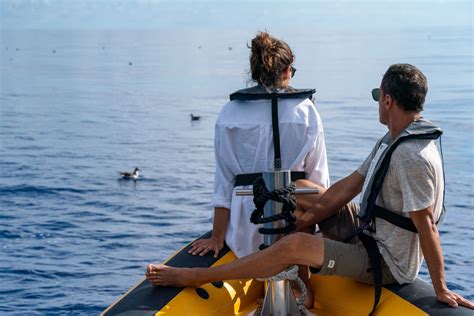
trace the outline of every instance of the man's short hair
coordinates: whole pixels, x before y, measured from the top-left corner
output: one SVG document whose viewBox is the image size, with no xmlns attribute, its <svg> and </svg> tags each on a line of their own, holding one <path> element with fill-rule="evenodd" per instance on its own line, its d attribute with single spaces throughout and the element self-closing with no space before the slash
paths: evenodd
<svg viewBox="0 0 474 316">
<path fill-rule="evenodd" d="M 423 106 L 428 89 L 427 83 L 427 79 L 423 73 L 413 65 L 407 64 L 394 64 L 387 70 L 382 79 L 381 88 L 385 94 L 389 94 L 392 98 L 396 100 L 400 107 L 407 112 L 420 112 L 423 110 Z"/>
</svg>

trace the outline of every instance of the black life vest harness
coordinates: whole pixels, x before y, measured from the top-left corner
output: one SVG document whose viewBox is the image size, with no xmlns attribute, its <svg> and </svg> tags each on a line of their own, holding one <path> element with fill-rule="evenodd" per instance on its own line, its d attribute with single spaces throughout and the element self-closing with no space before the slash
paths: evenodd
<svg viewBox="0 0 474 316">
<path fill-rule="evenodd" d="M 273 145 L 274 149 L 274 166 L 275 170 L 281 170 L 281 158 L 279 125 L 278 110 L 278 99 L 291 99 L 295 98 L 300 99 L 312 98 L 312 95 L 317 91 L 314 89 L 295 89 L 291 87 L 284 89 L 278 89 L 266 88 L 259 85 L 250 88 L 239 90 L 231 94 L 230 95 L 230 100 L 242 100 L 246 101 L 253 100 L 271 100 L 272 112 Z M 240 174 L 236 176 L 234 187 L 246 185 L 251 185 L 262 175 L 261 171 L 256 173 Z M 306 178 L 304 171 L 291 171 L 291 180 L 294 181 Z"/>
<path fill-rule="evenodd" d="M 400 143 L 413 139 L 437 140 L 442 134 L 442 130 L 429 121 L 423 119 L 419 119 L 409 125 L 406 129 L 401 132 L 393 142 L 390 142 L 391 136 L 388 132 L 377 144 L 377 149 L 383 144 L 386 146 L 376 164 L 371 177 L 366 179 L 367 183 L 365 192 L 363 192 L 362 201 L 359 215 L 362 225 L 353 231 L 344 241 L 347 243 L 357 235 L 367 251 L 373 275 L 374 289 L 374 304 L 370 316 L 374 312 L 379 302 L 382 288 L 382 272 L 381 255 L 375 239 L 363 231 L 376 232 L 376 218 L 381 218 L 396 226 L 411 232 L 418 233 L 412 220 L 380 206 L 376 205 L 376 200 L 382 187 L 384 179 L 387 173 L 392 155 Z M 441 215 L 436 224 L 440 223 L 444 217 L 445 210 L 443 205 Z M 444 188 L 443 190 L 443 204 L 444 202 Z M 444 165 L 443 167 L 443 178 L 444 176 Z M 442 148 L 441 150 L 441 159 L 442 157 Z"/>
</svg>

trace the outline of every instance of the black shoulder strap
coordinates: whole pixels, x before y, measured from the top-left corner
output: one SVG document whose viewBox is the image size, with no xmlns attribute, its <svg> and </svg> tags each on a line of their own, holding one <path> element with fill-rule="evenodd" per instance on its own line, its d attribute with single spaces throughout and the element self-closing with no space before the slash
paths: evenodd
<svg viewBox="0 0 474 316">
<path fill-rule="evenodd" d="M 410 218 L 402 216 L 392 211 L 374 204 L 373 211 L 373 215 L 374 217 L 383 219 L 392 224 L 403 229 L 410 231 L 417 234 L 417 229 L 413 222 Z M 444 206 L 443 204 L 443 209 L 440 216 L 436 222 L 436 226 L 437 225 L 442 222 L 445 214 Z"/>
<path fill-rule="evenodd" d="M 373 216 L 376 217 L 381 218 L 387 221 L 396 226 L 412 232 L 417 233 L 417 230 L 411 218 L 404 217 L 389 210 L 384 208 L 377 205 L 374 205 L 373 210 Z"/>
<path fill-rule="evenodd" d="M 272 97 L 271 101 L 272 105 L 272 124 L 273 134 L 274 156 L 274 166 L 275 170 L 277 170 L 281 169 L 281 161 L 280 138 L 279 128 L 278 105 L 278 98 L 277 94 L 273 94 Z"/>
</svg>

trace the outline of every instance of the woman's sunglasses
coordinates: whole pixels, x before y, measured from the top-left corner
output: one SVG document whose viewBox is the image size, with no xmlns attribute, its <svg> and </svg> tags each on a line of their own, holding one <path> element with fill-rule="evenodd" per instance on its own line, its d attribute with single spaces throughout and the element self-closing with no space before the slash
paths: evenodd
<svg viewBox="0 0 474 316">
<path fill-rule="evenodd" d="M 293 78 L 295 73 L 297 69 L 295 67 L 291 66 L 291 78 Z"/>
</svg>

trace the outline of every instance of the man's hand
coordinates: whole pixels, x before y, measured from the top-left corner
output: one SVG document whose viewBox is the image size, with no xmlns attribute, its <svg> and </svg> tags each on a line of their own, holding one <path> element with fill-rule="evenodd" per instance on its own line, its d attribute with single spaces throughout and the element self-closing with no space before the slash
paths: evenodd
<svg viewBox="0 0 474 316">
<path fill-rule="evenodd" d="M 212 237 L 208 239 L 201 239 L 194 241 L 191 245 L 191 249 L 187 252 L 192 254 L 193 255 L 198 255 L 202 256 L 206 255 L 209 251 L 214 251 L 214 257 L 217 257 L 222 249 L 224 245 L 224 241 L 220 240 L 216 237 Z"/>
<path fill-rule="evenodd" d="M 337 182 L 328 189 L 326 189 L 307 180 L 298 180 L 296 183 L 297 187 L 313 187 L 318 188 L 319 192 L 317 195 L 307 195 L 297 196 L 297 212 L 304 213 L 299 216 L 296 222 L 296 231 L 304 231 L 304 229 L 318 223 L 334 214 L 361 192 L 365 178 L 355 170 L 353 173 Z"/>
<path fill-rule="evenodd" d="M 458 305 L 464 306 L 471 309 L 474 309 L 474 303 L 466 299 L 460 295 L 451 291 L 447 289 L 445 289 L 445 290 L 439 293 L 437 293 L 437 295 L 436 299 L 441 302 L 445 303 L 452 307 L 458 307 Z"/>
<path fill-rule="evenodd" d="M 447 288 L 444 273 L 444 260 L 439 239 L 439 234 L 437 228 L 432 206 L 425 209 L 408 213 L 410 216 L 417 229 L 421 247 L 429 272 L 438 301 L 443 302 L 452 307 L 456 307 L 459 305 L 474 309 L 473 303 L 465 299 L 461 296 L 451 291 Z"/>
</svg>

